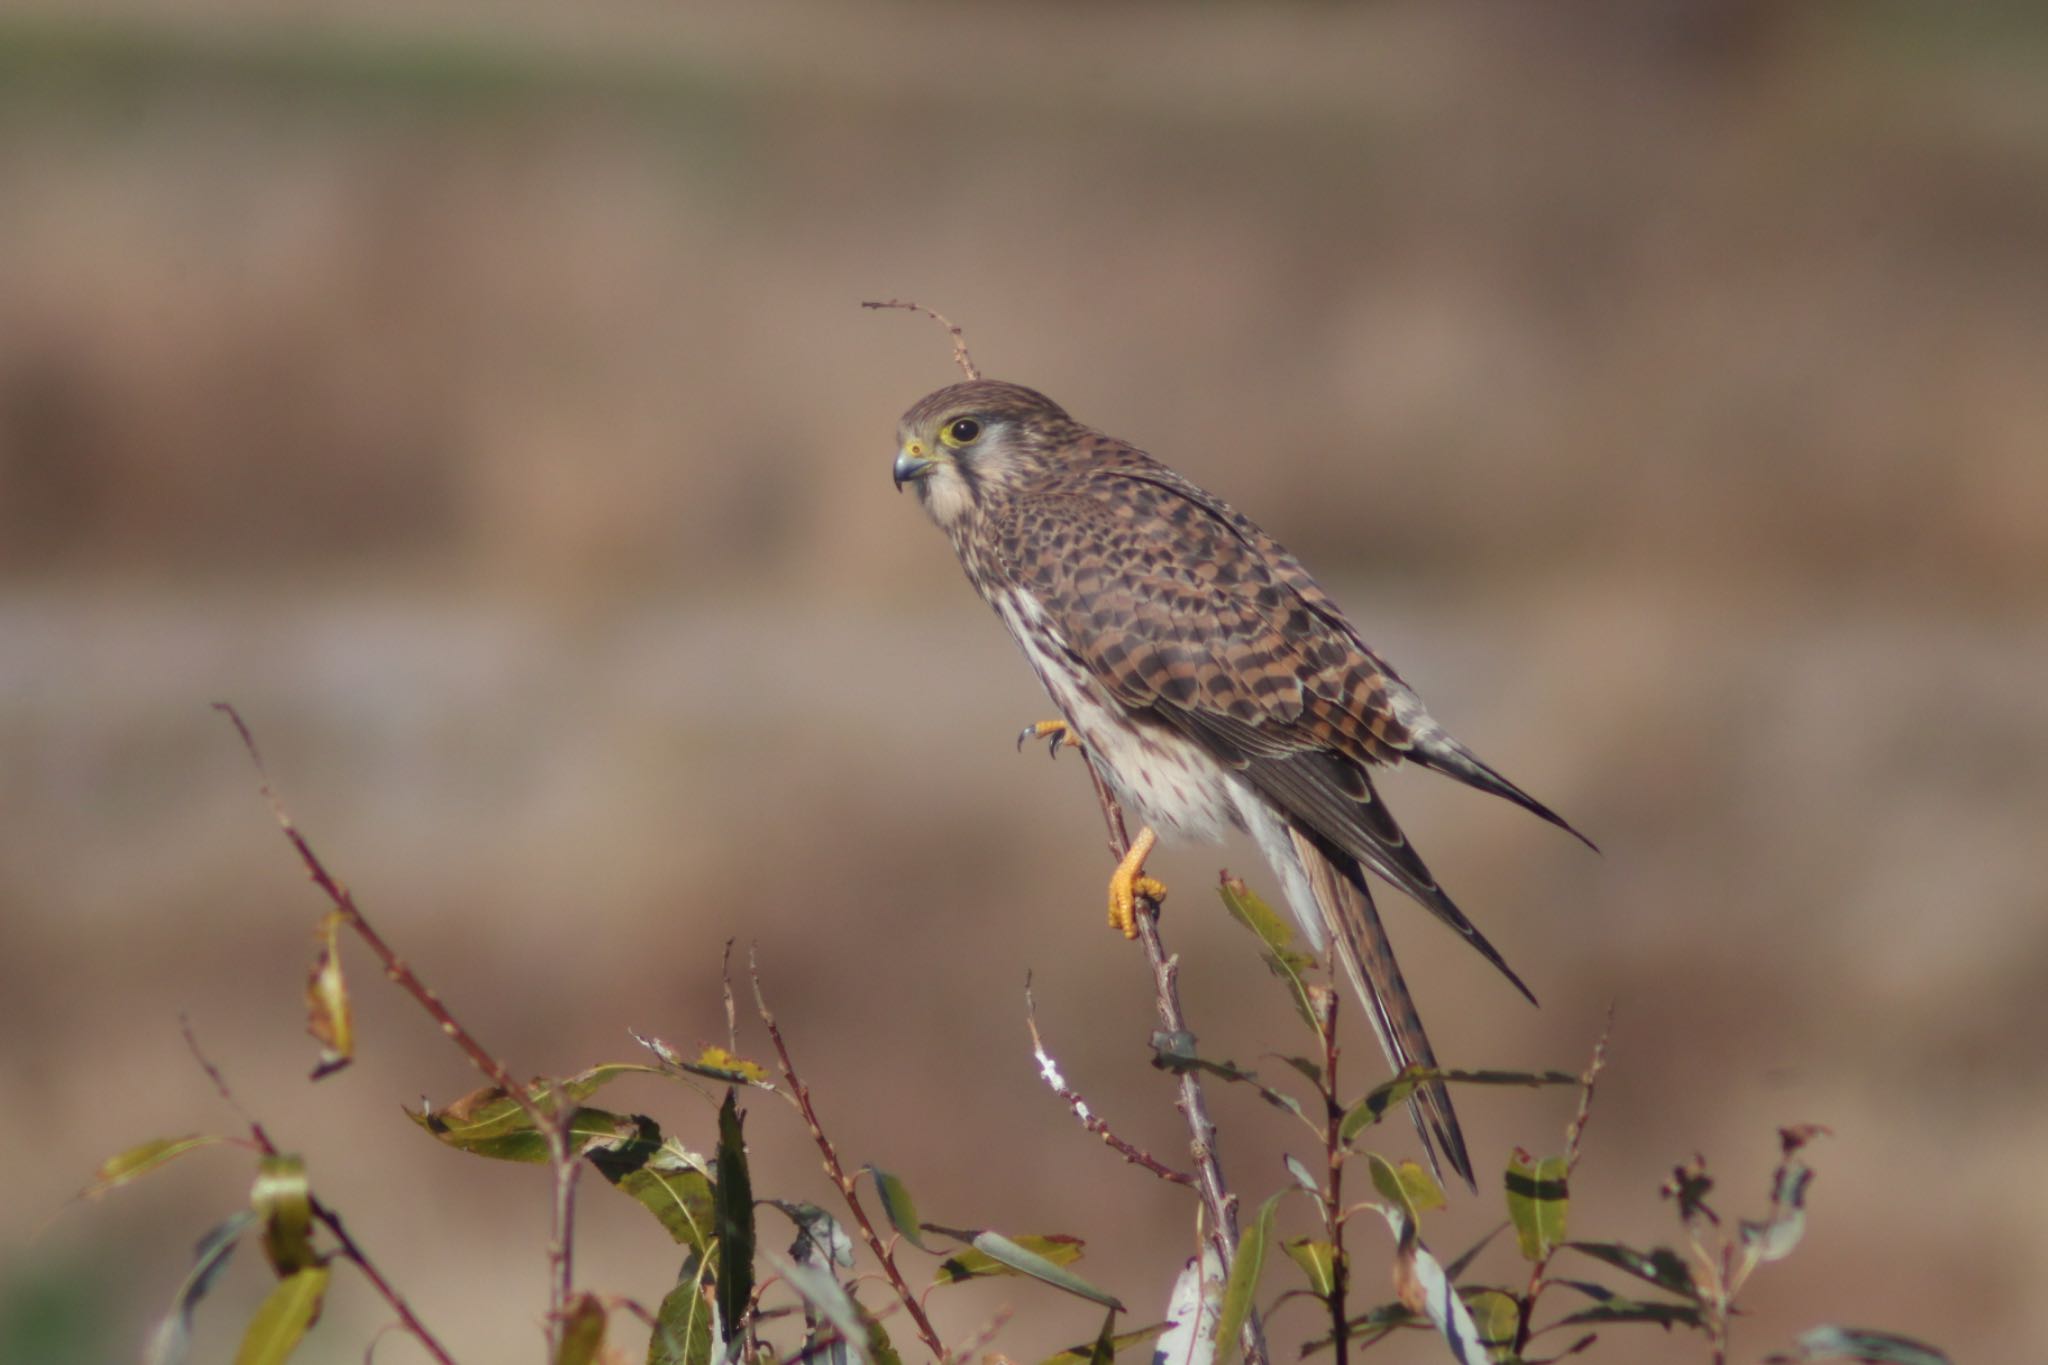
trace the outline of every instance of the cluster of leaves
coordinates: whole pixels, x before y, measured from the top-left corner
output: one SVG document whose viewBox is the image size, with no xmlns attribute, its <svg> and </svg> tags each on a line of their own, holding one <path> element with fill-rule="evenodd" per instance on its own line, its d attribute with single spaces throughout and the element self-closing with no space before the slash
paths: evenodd
<svg viewBox="0 0 2048 1365">
<path fill-rule="evenodd" d="M 1336 1084 L 1335 1001 L 1306 975 L 1314 962 L 1293 946 L 1291 928 L 1242 882 L 1226 877 L 1221 892 L 1232 917 L 1258 937 L 1265 963 L 1286 988 L 1321 1049 L 1321 1058 L 1286 1057 L 1285 1064 L 1308 1081 L 1315 1098 L 1306 1104 L 1241 1068 L 1166 1049 L 1162 1064 L 1199 1067 L 1230 1082 L 1251 1085 L 1267 1101 L 1300 1119 L 1323 1147 L 1321 1175 L 1291 1155 L 1285 1162 L 1295 1183 L 1268 1198 L 1243 1233 L 1222 1314 L 1221 1342 L 1233 1343 L 1252 1309 L 1280 1201 L 1296 1195 L 1312 1201 L 1325 1235 L 1287 1240 L 1281 1247 L 1304 1280 L 1269 1304 L 1268 1313 L 1298 1299 L 1317 1304 L 1333 1325 L 1306 1352 L 1333 1350 L 1339 1359 L 1405 1329 L 1434 1330 L 1460 1365 L 1542 1365 L 1587 1351 L 1605 1328 L 1628 1324 L 1691 1329 L 1705 1337 L 1713 1361 L 1724 1361 L 1735 1297 L 1758 1267 L 1791 1254 L 1805 1230 L 1805 1196 L 1813 1174 L 1799 1153 L 1825 1130 L 1809 1124 L 1781 1129 L 1782 1155 L 1764 1218 L 1739 1222 L 1730 1234 L 1705 1199 L 1713 1185 L 1701 1156 L 1678 1168 L 1661 1192 L 1676 1204 L 1691 1258 L 1665 1246 L 1642 1250 L 1617 1242 L 1568 1239 L 1570 1188 L 1605 1048 L 1604 1036 L 1584 1074 L 1457 1071 L 1411 1067 L 1354 1102 L 1341 1100 Z M 1384 1117 L 1427 1082 L 1499 1085 L 1578 1084 L 1581 1096 L 1562 1153 L 1538 1159 L 1517 1149 L 1503 1172 L 1504 1208 L 1528 1276 L 1521 1286 L 1464 1278 L 1499 1228 L 1445 1264 L 1434 1258 L 1421 1237 L 1421 1215 L 1446 1202 L 1433 1176 L 1411 1161 L 1397 1164 L 1358 1145 Z M 1352 1315 L 1346 1302 L 1350 1274 L 1343 1232 L 1349 1214 L 1369 1210 L 1381 1215 L 1393 1236 L 1395 1299 Z M 1772 1362 L 1850 1359 L 1896 1365 L 1947 1365 L 1939 1350 L 1892 1334 L 1825 1324 L 1801 1336 L 1793 1354 L 1770 1357 Z M 1378 1198 L 1347 1208 L 1342 1194 L 1345 1166 L 1362 1157 Z M 1569 1291 L 1572 1302 L 1539 1324 L 1539 1304 L 1554 1290 Z M 1552 1274 L 1552 1260 L 1561 1252 L 1572 1253 L 1578 1273 Z M 1625 1275 L 1624 1288 L 1587 1277 L 1590 1267 Z M 1567 1333 L 1567 1343 L 1537 1355 L 1540 1340 Z"/>
<path fill-rule="evenodd" d="M 570 1076 L 518 1083 L 370 927 L 349 893 L 324 868 L 272 795 L 284 832 L 332 907 L 321 920 L 306 995 L 318 1080 L 350 1064 L 354 1031 L 337 938 L 349 928 L 491 1083 L 411 1118 L 438 1143 L 470 1156 L 549 1167 L 555 1195 L 548 1347 L 554 1365 L 625 1359 L 613 1332 L 622 1313 L 645 1324 L 648 1365 L 900 1364 L 905 1326 L 935 1365 L 971 1360 L 1003 1321 L 950 1348 L 934 1329 L 925 1301 L 948 1285 L 995 1275 L 1024 1276 L 1105 1308 L 1098 1335 L 1049 1358 L 1044 1365 L 1111 1365 L 1119 1352 L 1148 1343 L 1154 1365 L 1225 1365 L 1236 1352 L 1265 1365 L 1264 1320 L 1293 1305 L 1311 1305 L 1327 1326 L 1305 1348 L 1338 1361 L 1406 1331 L 1434 1332 L 1460 1365 L 1541 1365 L 1586 1351 L 1604 1329 L 1649 1325 L 1700 1332 L 1716 1365 L 1725 1360 L 1734 1300 L 1757 1267 L 1786 1257 L 1800 1241 L 1811 1174 L 1800 1153 L 1821 1129 L 1787 1128 L 1766 1216 L 1727 1227 L 1707 1201 L 1713 1185 L 1700 1158 L 1677 1168 L 1662 1192 L 1677 1206 L 1687 1252 L 1567 1238 L 1570 1192 L 1606 1040 L 1583 1075 L 1411 1068 L 1353 1099 L 1339 1087 L 1338 996 L 1321 982 L 1284 921 L 1240 881 L 1224 878 L 1223 904 L 1250 931 L 1314 1040 L 1308 1054 L 1283 1058 L 1306 1099 L 1233 1063 L 1204 1057 L 1184 1029 L 1154 1037 L 1156 1064 L 1182 1077 L 1247 1087 L 1304 1126 L 1315 1159 L 1284 1158 L 1291 1183 L 1262 1202 L 1233 1241 L 1212 1236 L 1176 1281 L 1163 1322 L 1118 1332 L 1122 1303 L 1069 1269 L 1084 1251 L 1079 1238 L 947 1226 L 922 1219 L 905 1181 L 872 1164 L 849 1169 L 824 1127 L 755 975 L 753 996 L 775 1058 L 774 1071 L 742 1057 L 729 966 L 726 979 L 727 1044 L 687 1054 L 648 1038 L 651 1063 L 606 1063 Z M 190 1135 L 147 1142 L 105 1162 L 88 1196 L 122 1187 L 194 1151 L 230 1143 L 256 1154 L 251 1202 L 209 1230 L 145 1357 L 149 1365 L 183 1365 L 196 1309 L 242 1239 L 257 1237 L 277 1282 L 245 1327 L 236 1365 L 285 1362 L 319 1319 L 336 1260 L 353 1265 L 427 1354 L 444 1365 L 454 1360 L 311 1185 L 303 1159 L 278 1148 L 253 1117 L 245 1137 Z M 1425 1084 L 1580 1087 L 1563 1153 L 1539 1158 L 1517 1151 L 1503 1173 L 1506 1212 L 1527 1277 L 1518 1284 L 1467 1278 L 1495 1233 L 1444 1263 L 1426 1245 L 1422 1217 L 1445 1202 L 1435 1178 L 1413 1161 L 1393 1161 L 1365 1145 L 1383 1120 Z M 589 1169 L 652 1216 L 681 1252 L 674 1285 L 654 1307 L 574 1288 L 571 1252 L 577 1177 Z M 744 1095 L 784 1101 L 815 1142 L 845 1213 L 757 1193 L 746 1146 Z M 705 1103 L 710 1154 L 697 1152 L 650 1117 L 591 1104 L 608 1085 L 633 1074 L 676 1081 Z M 1901 1365 L 1947 1365 L 1939 1351 L 1889 1334 L 1824 1325 L 1773 1363 L 1845 1358 Z M 1347 1224 L 1362 1212 L 1373 1212 L 1391 1234 L 1394 1299 L 1354 1312 Z M 1152 1175 L 1188 1187 L 1201 1182 L 1120 1138 L 1066 1084 L 1039 1037 L 1026 1009 L 1041 1073 L 1089 1131 Z M 1276 1241 L 1277 1213 L 1288 1198 L 1313 1206 L 1316 1233 Z M 1260 1300 L 1265 1273 L 1284 1257 L 1300 1278 L 1272 1299 Z M 756 1216 L 775 1209 L 794 1231 L 784 1250 L 768 1245 Z M 1362 1161 L 1372 1197 L 1349 1203 L 1346 1175 Z M 934 1263 L 915 1286 L 898 1258 L 907 1248 Z M 1198 1214 L 1233 1206 L 1211 1189 Z M 226 1081 L 201 1057 L 214 1086 L 233 1104 Z M 1568 1253 L 1569 1274 L 1553 1274 L 1553 1259 Z M 860 1244 L 873 1268 L 857 1269 Z"/>
</svg>

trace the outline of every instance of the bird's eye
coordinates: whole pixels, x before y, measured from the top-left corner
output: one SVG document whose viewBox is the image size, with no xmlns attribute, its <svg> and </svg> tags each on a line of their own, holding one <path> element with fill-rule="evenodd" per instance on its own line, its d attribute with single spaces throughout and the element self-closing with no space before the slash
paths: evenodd
<svg viewBox="0 0 2048 1365">
<path fill-rule="evenodd" d="M 946 427 L 943 436 L 948 445 L 963 446 L 972 443 L 981 433 L 981 424 L 973 418 L 964 417 L 955 420 Z"/>
</svg>

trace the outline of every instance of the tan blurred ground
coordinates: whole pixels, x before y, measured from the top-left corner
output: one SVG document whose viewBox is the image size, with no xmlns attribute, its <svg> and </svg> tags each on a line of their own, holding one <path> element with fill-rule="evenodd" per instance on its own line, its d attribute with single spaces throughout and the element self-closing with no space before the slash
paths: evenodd
<svg viewBox="0 0 2048 1365">
<path fill-rule="evenodd" d="M 1036 385 L 1228 495 L 1301 552 L 1454 729 L 1604 844 L 1601 860 L 1500 804 L 1396 775 L 1390 792 L 1431 861 L 1547 1002 L 1539 1015 L 1405 906 L 1391 911 L 1441 1052 L 1453 1063 L 1577 1067 L 1611 1001 L 1619 1015 L 1573 1231 L 1663 1240 L 1657 1181 L 1696 1149 L 1721 1173 L 1728 1212 L 1756 1212 L 1780 1122 L 1827 1122 L 1808 1245 L 1756 1281 L 1737 1356 L 1753 1360 L 1823 1319 L 1893 1328 L 1983 1362 L 2037 1354 L 2025 1304 L 2048 1276 L 2048 894 L 2048 157 L 2048 32 L 2022 6 L 1184 7 L 277 6 L 186 2 L 15 9 L 0 25 L 0 1074 L 7 1353 L 127 1359 L 203 1228 L 243 1198 L 245 1166 L 214 1152 L 29 1238 L 106 1153 L 153 1134 L 233 1126 L 178 1040 L 178 1012 L 464 1360 L 535 1359 L 544 1270 L 543 1182 L 425 1144 L 398 1106 L 473 1084 L 457 1056 L 354 958 L 364 1052 L 353 1071 L 311 1088 L 297 993 L 319 898 L 303 881 L 211 699 L 243 706 L 302 825 L 383 927 L 489 1043 L 530 1073 L 631 1056 L 630 1026 L 688 1045 L 720 1037 L 718 944 L 749 941 L 848 1156 L 902 1172 L 934 1220 L 1086 1235 L 1089 1275 L 1152 1317 L 1188 1244 L 1186 1205 L 1088 1140 L 1033 1077 L 1021 1021 L 1024 969 L 1070 1076 L 1135 1139 L 1174 1145 L 1139 958 L 1100 928 L 1100 832 L 1078 764 L 1013 756 L 1008 738 L 1045 704 L 935 533 L 886 483 L 896 414 L 952 375 L 937 331 L 857 300 L 916 296 L 966 323 L 984 369 Z M 1169 927 L 1205 1050 L 1249 1060 L 1290 1039 L 1286 1010 L 1205 889 L 1236 848 L 1169 853 Z M 582 1267 L 590 1285 L 656 1301 L 675 1257 L 635 1209 L 591 1186 Z M 1021 1312 L 997 1348 L 1028 1361 L 1095 1330 L 1087 1307 L 1014 1285 L 934 1301 L 954 1339 L 1008 1301 Z M 1480 1163 L 1557 1145 L 1569 1098 L 1511 1092 L 1462 1103 Z M 1283 1128 L 1235 1093 L 1217 1096 L 1235 1181 L 1254 1198 L 1278 1186 Z M 825 1197 L 800 1129 L 766 1103 L 752 1121 L 757 1192 Z M 344 1282 L 302 1359 L 352 1362 L 384 1315 L 360 1283 Z M 202 1358 L 224 1358 L 265 1277 L 247 1252 L 202 1319 Z M 708 1148 L 710 1110 L 652 1085 L 620 1097 Z M 1455 1251 L 1497 1217 L 1492 1193 L 1439 1219 L 1432 1241 Z M 1703 1359 L 1691 1339 L 1609 1340 L 1596 1360 Z M 1436 1359 L 1420 1337 L 1379 1356 Z"/>
</svg>

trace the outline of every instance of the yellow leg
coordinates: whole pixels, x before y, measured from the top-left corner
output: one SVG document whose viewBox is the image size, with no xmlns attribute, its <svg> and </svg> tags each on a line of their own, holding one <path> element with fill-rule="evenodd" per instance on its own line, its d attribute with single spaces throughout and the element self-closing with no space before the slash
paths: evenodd
<svg viewBox="0 0 2048 1365">
<path fill-rule="evenodd" d="M 1081 743 L 1064 721 L 1052 720 L 1038 722 L 1025 728 L 1017 737 L 1017 747 L 1020 752 L 1025 742 L 1033 740 L 1049 740 L 1048 754 L 1055 758 L 1062 747 L 1081 748 Z"/>
<path fill-rule="evenodd" d="M 1137 937 L 1136 901 L 1141 895 L 1157 904 L 1164 899 L 1167 889 L 1161 882 L 1144 874 L 1144 861 L 1158 843 L 1156 834 L 1149 826 L 1142 829 L 1109 881 L 1109 923 L 1128 939 Z"/>
</svg>

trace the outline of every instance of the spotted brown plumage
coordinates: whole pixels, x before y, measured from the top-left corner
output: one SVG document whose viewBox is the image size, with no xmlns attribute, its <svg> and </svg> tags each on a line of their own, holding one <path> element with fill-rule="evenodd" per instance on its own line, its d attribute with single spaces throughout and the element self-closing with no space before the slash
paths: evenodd
<svg viewBox="0 0 2048 1365">
<path fill-rule="evenodd" d="M 1098 775 L 1151 832 L 1216 840 L 1231 826 L 1249 831 L 1283 883 L 1290 908 L 1312 946 L 1333 948 L 1357 991 L 1392 1067 L 1437 1064 L 1363 875 L 1367 868 L 1407 893 L 1484 955 L 1533 1003 L 1534 995 L 1439 885 L 1377 795 L 1369 771 L 1406 759 L 1511 801 L 1577 835 L 1565 821 L 1477 758 L 1438 724 L 1392 668 L 1376 656 L 1296 558 L 1235 509 L 1132 446 L 1078 423 L 1044 394 L 1013 384 L 976 379 L 929 394 L 903 417 L 894 472 L 948 535 L 970 581 L 1006 623 Z M 1411 1105 L 1426 1152 L 1472 1183 L 1470 1159 L 1445 1088 L 1419 1087 Z M 1118 870 L 1126 906 L 1151 838 Z"/>
</svg>

